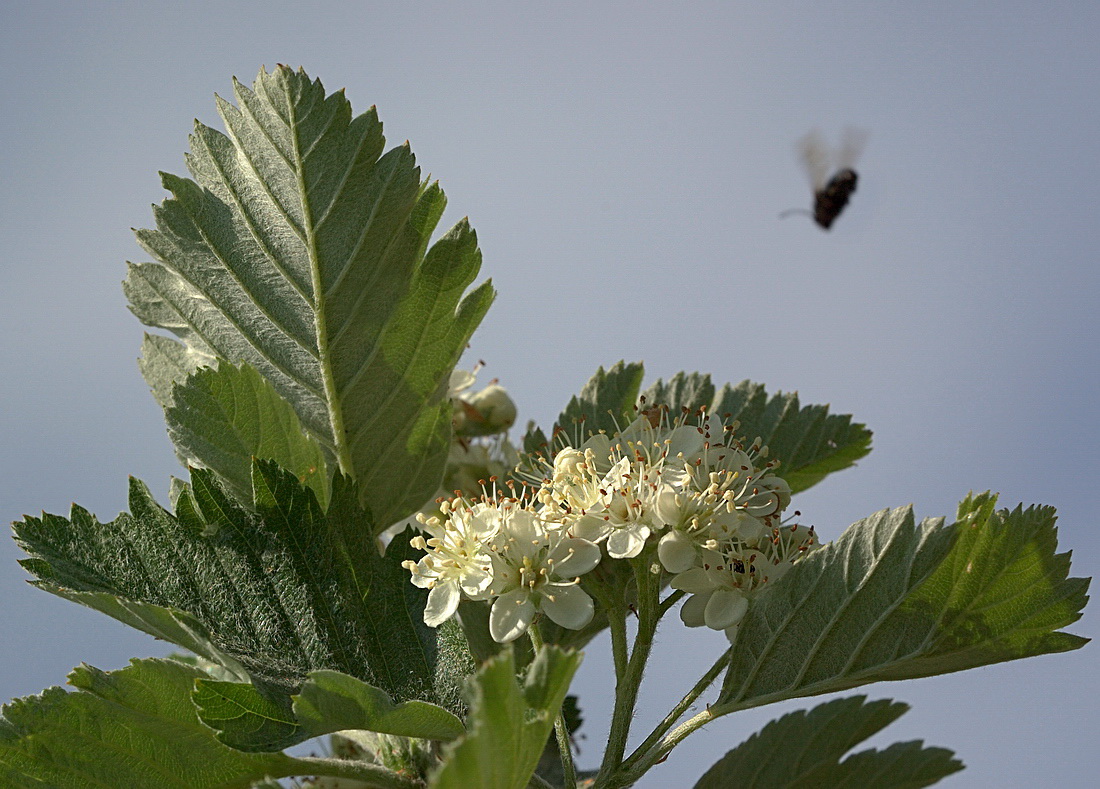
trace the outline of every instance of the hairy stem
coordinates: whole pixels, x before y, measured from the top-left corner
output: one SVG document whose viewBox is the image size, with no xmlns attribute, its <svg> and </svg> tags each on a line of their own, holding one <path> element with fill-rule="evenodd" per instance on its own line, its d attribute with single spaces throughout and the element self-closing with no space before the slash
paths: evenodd
<svg viewBox="0 0 1100 789">
<path fill-rule="evenodd" d="M 659 604 L 660 586 L 660 576 L 651 572 L 652 550 L 646 550 L 631 562 L 637 586 L 638 602 L 638 629 L 625 670 L 616 679 L 616 695 L 607 748 L 595 783 L 597 787 L 609 787 L 617 785 L 612 779 L 622 763 L 643 675 L 652 647 L 654 637 L 661 612 Z M 622 635 L 625 641 L 625 631 Z"/>
<path fill-rule="evenodd" d="M 626 759 L 624 766 L 629 771 L 647 754 L 702 694 L 709 687 L 728 664 L 732 653 L 732 646 L 719 658 L 688 693 L 681 700 L 633 753 Z"/>
<path fill-rule="evenodd" d="M 713 720 L 717 717 L 710 709 L 706 709 L 691 718 L 670 732 L 656 747 L 652 748 L 627 770 L 622 773 L 622 785 L 628 786 L 636 781 L 653 766 L 666 758 L 676 745 L 692 733 Z"/>
</svg>

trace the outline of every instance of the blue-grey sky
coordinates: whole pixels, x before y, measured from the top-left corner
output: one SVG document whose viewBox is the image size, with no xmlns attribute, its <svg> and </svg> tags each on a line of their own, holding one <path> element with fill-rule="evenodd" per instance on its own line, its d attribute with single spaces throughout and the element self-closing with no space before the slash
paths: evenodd
<svg viewBox="0 0 1100 789">
<path fill-rule="evenodd" d="M 164 198 L 156 171 L 180 172 L 193 117 L 218 126 L 212 93 L 229 95 L 232 75 L 250 83 L 261 64 L 300 64 L 332 90 L 343 87 L 358 112 L 376 103 L 392 145 L 409 138 L 424 170 L 438 178 L 451 199 L 444 225 L 469 215 L 499 294 L 470 351 L 511 390 L 525 418 L 548 423 L 598 365 L 644 358 L 651 377 L 698 369 L 726 382 L 750 378 L 853 415 L 876 431 L 872 455 L 795 501 L 826 540 L 873 510 L 914 502 L 918 516 L 948 514 L 970 489 L 1000 491 L 1003 501 L 1057 505 L 1062 548 L 1074 550 L 1075 575 L 1093 575 L 1100 561 L 1096 495 L 1100 212 L 1100 6 L 1089 2 L 767 3 L 293 3 L 195 0 L 186 4 L 137 2 L 6 3 L 0 13 L 0 290 L 6 303 L 0 314 L 0 517 L 7 521 L 78 502 L 107 520 L 124 507 L 127 474 L 164 493 L 177 464 L 135 362 L 143 329 L 127 311 L 119 285 L 126 260 L 144 260 L 128 228 L 151 225 L 150 204 Z M 1081 651 L 857 691 L 907 701 L 914 709 L 876 742 L 915 739 L 954 749 L 969 768 L 942 785 L 956 787 L 1092 786 L 1100 766 L 1096 737 L 1100 664 L 1092 644 Z M 13 543 L 0 541 L 0 698 L 24 695 L 58 683 L 81 660 L 108 670 L 167 648 L 111 620 L 27 587 Z M 834 139 L 847 124 L 871 131 L 852 205 L 828 234 L 801 217 L 778 220 L 780 210 L 810 204 L 809 188 L 794 155 L 794 141 L 814 125 Z M 674 621 L 663 629 L 637 725 L 643 734 L 725 646 L 721 634 L 686 631 Z M 811 699 L 722 719 L 689 740 L 641 784 L 645 787 L 687 787 L 711 762 L 777 713 L 818 702 Z M 578 684 L 587 718 L 581 765 L 593 764 L 606 726 L 608 648 L 590 647 Z M 1070 629 L 1088 637 L 1099 630 L 1094 612 Z"/>
</svg>

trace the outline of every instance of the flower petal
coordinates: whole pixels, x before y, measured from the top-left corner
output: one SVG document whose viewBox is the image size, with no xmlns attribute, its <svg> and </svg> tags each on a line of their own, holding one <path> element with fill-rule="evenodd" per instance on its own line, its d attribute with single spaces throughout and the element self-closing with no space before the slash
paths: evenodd
<svg viewBox="0 0 1100 789">
<path fill-rule="evenodd" d="M 713 591 L 715 586 L 706 570 L 702 568 L 692 568 L 673 577 L 670 583 L 671 587 L 692 594 L 698 594 Z"/>
<path fill-rule="evenodd" d="M 602 557 L 600 547 L 587 540 L 575 538 L 565 538 L 559 545 L 552 555 L 556 559 L 558 555 L 564 558 L 554 564 L 554 571 L 560 578 L 574 578 L 593 570 L 599 563 Z"/>
<path fill-rule="evenodd" d="M 709 627 L 716 630 L 723 630 L 740 622 L 748 608 L 748 600 L 739 589 L 718 589 L 711 596 L 706 605 L 704 613 L 705 624 Z"/>
<path fill-rule="evenodd" d="M 582 628 L 592 620 L 594 613 L 594 605 L 592 599 L 576 585 L 548 584 L 543 590 L 542 609 L 551 620 L 563 627 L 575 630 Z"/>
<path fill-rule="evenodd" d="M 627 527 L 613 530 L 608 537 L 607 544 L 608 554 L 613 558 L 632 558 L 638 555 L 641 551 L 649 534 L 649 527 L 641 524 L 634 524 Z"/>
<path fill-rule="evenodd" d="M 712 590 L 700 594 L 696 594 L 688 598 L 680 610 L 680 617 L 683 623 L 689 627 L 700 627 L 705 625 L 705 612 L 706 606 L 712 594 Z"/>
<path fill-rule="evenodd" d="M 424 612 L 424 623 L 431 627 L 437 627 L 451 617 L 457 609 L 461 598 L 458 582 L 450 580 L 435 584 L 429 593 L 427 603 Z"/>
<path fill-rule="evenodd" d="M 695 563 L 696 555 L 695 544 L 688 536 L 678 531 L 670 531 L 662 537 L 658 545 L 658 556 L 665 569 L 671 573 L 681 573 L 692 568 Z"/>
<path fill-rule="evenodd" d="M 525 632 L 533 620 L 536 610 L 535 605 L 530 601 L 528 593 L 524 590 L 516 590 L 495 599 L 490 612 L 490 632 L 494 640 L 500 643 L 507 643 L 517 638 Z"/>
<path fill-rule="evenodd" d="M 569 529 L 569 533 L 576 537 L 595 543 L 607 536 L 611 529 L 609 523 L 601 516 L 587 514 L 580 517 Z"/>
</svg>

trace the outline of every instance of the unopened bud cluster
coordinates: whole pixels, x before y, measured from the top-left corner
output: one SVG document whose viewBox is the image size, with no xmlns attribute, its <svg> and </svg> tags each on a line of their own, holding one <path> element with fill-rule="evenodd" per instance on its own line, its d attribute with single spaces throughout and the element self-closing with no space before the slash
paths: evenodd
<svg viewBox="0 0 1100 789">
<path fill-rule="evenodd" d="M 530 496 L 514 497 L 495 492 L 475 502 L 460 498 L 441 503 L 441 517 L 420 518 L 429 536 L 414 538 L 413 545 L 427 553 L 418 563 L 406 562 L 416 585 L 430 590 L 424 621 L 435 627 L 454 614 L 461 599 L 492 600 L 489 629 L 496 641 L 510 641 L 525 632 L 539 610 L 562 627 L 579 629 L 591 622 L 593 601 L 580 587 L 580 577 L 596 567 L 605 553 L 611 560 L 632 559 L 655 541 L 661 566 L 671 575 L 671 586 L 688 594 L 680 615 L 685 624 L 723 630 L 732 639 L 754 593 L 781 576 L 816 543 L 812 528 L 784 524 L 781 519 L 791 492 L 758 440 L 747 447 L 735 438 L 736 425 L 699 411 L 669 420 L 665 410 L 652 407 L 616 435 L 594 434 L 579 447 L 565 446 L 543 464 L 546 472 Z"/>
</svg>

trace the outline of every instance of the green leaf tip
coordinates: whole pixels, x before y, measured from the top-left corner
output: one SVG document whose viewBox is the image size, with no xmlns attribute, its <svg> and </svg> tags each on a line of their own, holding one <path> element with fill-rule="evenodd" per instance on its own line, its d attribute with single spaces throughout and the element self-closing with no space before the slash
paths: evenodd
<svg viewBox="0 0 1100 789">
<path fill-rule="evenodd" d="M 957 522 L 946 527 L 941 518 L 915 522 L 911 508 L 884 510 L 849 527 L 839 539 L 808 555 L 754 604 L 741 624 L 719 702 L 722 713 L 785 699 L 842 690 L 871 682 L 930 676 L 1018 658 L 1079 648 L 1088 640 L 1059 630 L 1077 621 L 1087 598 L 1088 579 L 1068 577 L 1069 556 L 1057 553 L 1054 509 L 1035 507 L 995 510 L 995 496 L 985 494 L 962 501 Z"/>
<path fill-rule="evenodd" d="M 835 789 L 858 786 L 867 789 L 915 789 L 930 785 L 964 768 L 952 752 L 944 748 L 924 747 L 921 741 L 897 743 L 883 750 L 869 749 L 844 758 L 849 751 L 883 729 L 907 711 L 908 704 L 886 700 L 867 702 L 863 695 L 832 700 L 809 710 L 792 712 L 768 723 L 764 728 L 720 759 L 695 785 L 694 789 Z"/>
<path fill-rule="evenodd" d="M 281 419 L 282 442 L 299 443 L 300 430 L 317 446 L 328 466 L 358 481 L 361 500 L 374 514 L 379 531 L 413 512 L 436 493 L 450 444 L 450 403 L 446 396 L 449 374 L 495 296 L 489 282 L 472 287 L 482 264 L 476 236 L 465 219 L 430 245 L 447 200 L 437 185 L 423 186 L 412 152 L 404 145 L 384 152 L 385 140 L 375 111 L 355 116 L 341 91 L 326 95 L 323 85 L 300 70 L 278 68 L 260 72 L 251 89 L 234 80 L 234 102 L 217 99 L 226 134 L 197 123 L 186 160 L 192 178 L 162 175 L 171 197 L 155 208 L 156 229 L 137 231 L 137 239 L 155 262 L 132 264 L 124 287 L 132 312 L 146 324 L 175 334 L 180 348 L 163 339 L 148 343 L 141 369 L 162 406 L 174 406 L 169 383 L 219 361 L 253 367 L 298 417 L 296 426 Z M 190 457 L 219 436 L 211 426 L 193 419 L 183 426 L 169 417 L 182 456 Z M 239 450 L 231 469 L 219 468 L 231 485 L 241 480 Z M 214 467 L 223 451 L 195 459 Z M 292 469 L 291 458 L 276 458 Z"/>
<path fill-rule="evenodd" d="M 123 670 L 105 672 L 87 665 L 76 668 L 68 678 L 76 693 L 53 687 L 35 696 L 15 700 L 3 707 L 0 722 L 0 785 L 14 789 L 88 789 L 92 787 L 136 787 L 245 789 L 276 785 L 274 779 L 296 776 L 326 776 L 365 781 L 367 785 L 414 788 L 417 784 L 378 765 L 335 759 L 295 758 L 282 753 L 247 753 L 221 743 L 199 719 L 192 703 L 192 688 L 209 677 L 202 669 L 173 660 L 134 660 Z"/>
</svg>

